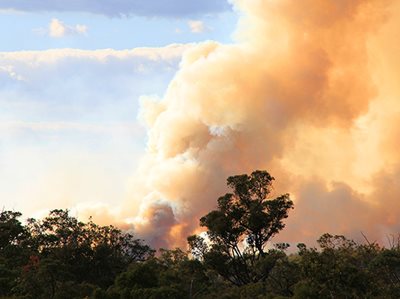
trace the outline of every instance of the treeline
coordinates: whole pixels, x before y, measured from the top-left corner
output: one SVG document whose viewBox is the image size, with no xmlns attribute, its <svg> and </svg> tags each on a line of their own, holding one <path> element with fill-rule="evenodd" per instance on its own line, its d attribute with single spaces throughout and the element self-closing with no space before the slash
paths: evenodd
<svg viewBox="0 0 400 299">
<path fill-rule="evenodd" d="M 247 298 L 400 298 L 400 249 L 398 241 L 390 248 L 384 248 L 375 243 L 358 244 L 340 235 L 323 234 L 318 241 L 318 248 L 309 248 L 304 244 L 298 244 L 296 250 L 288 250 L 289 244 L 281 243 L 271 246 L 271 238 L 284 228 L 284 220 L 294 205 L 287 194 L 270 199 L 273 179 L 267 171 L 256 171 L 249 175 L 228 177 L 228 185 L 233 191 L 219 198 L 217 208 L 200 219 L 200 225 L 204 227 L 205 233 L 188 237 L 188 250 L 177 249 L 171 250 L 161 249 L 157 252 L 130 234 L 111 226 L 99 226 L 91 221 L 84 223 L 69 215 L 68 210 L 53 210 L 42 220 L 28 219 L 25 223 L 20 222 L 21 213 L 12 211 L 1 211 L 0 216 L 0 298 L 65 299 L 81 298 L 96 299 L 115 299 Z"/>
</svg>

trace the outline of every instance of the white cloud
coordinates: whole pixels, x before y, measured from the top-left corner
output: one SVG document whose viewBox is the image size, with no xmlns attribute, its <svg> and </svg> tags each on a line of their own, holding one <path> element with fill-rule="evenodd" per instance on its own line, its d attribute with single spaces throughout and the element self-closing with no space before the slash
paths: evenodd
<svg viewBox="0 0 400 299">
<path fill-rule="evenodd" d="M 0 73 L 6 74 L 6 76 L 12 79 L 20 81 L 24 80 L 22 76 L 18 75 L 14 70 L 14 67 L 11 65 L 0 65 Z"/>
<path fill-rule="evenodd" d="M 65 24 L 61 21 L 55 18 L 53 19 L 52 19 L 49 25 L 48 32 L 49 36 L 56 38 L 65 37 L 63 36 L 70 35 L 74 35 L 87 34 L 88 29 L 89 28 L 85 25 L 78 24 L 74 26 L 67 25 Z"/>
<path fill-rule="evenodd" d="M 18 133 L 25 132 L 31 129 L 42 132 L 49 131 L 51 127 L 69 131 L 73 129 L 76 122 L 94 125 L 87 126 L 87 131 L 95 131 L 101 129 L 96 122 L 100 121 L 106 124 L 118 122 L 128 123 L 134 121 L 136 117 L 139 97 L 144 94 L 157 94 L 162 95 L 178 67 L 183 52 L 192 45 L 175 44 L 160 48 L 137 48 L 129 50 L 118 50 L 108 49 L 98 50 L 58 49 L 37 51 L 0 52 L 0 129 L 8 128 L 12 131 Z"/>
<path fill-rule="evenodd" d="M 143 94 L 163 94 L 169 82 L 177 70 L 182 53 L 192 45 L 176 44 L 160 48 L 139 48 L 128 50 L 105 49 L 101 50 L 58 49 L 39 51 L 0 52 L 0 175 L 2 204 L 7 208 L 14 208 L 28 214 L 44 208 L 71 207 L 78 203 L 93 201 L 117 204 L 124 199 L 124 189 L 129 180 L 137 158 L 145 146 L 145 130 L 136 119 L 138 113 L 139 97 Z"/>
<path fill-rule="evenodd" d="M 153 47 L 145 47 L 123 50 L 106 49 L 94 50 L 86 50 L 66 48 L 62 49 L 52 49 L 40 51 L 26 51 L 4 52 L 0 52 L 0 66 L 9 65 L 14 65 L 14 69 L 22 64 L 31 66 L 32 67 L 40 67 L 40 65 L 47 64 L 62 63 L 65 59 L 72 60 L 81 60 L 105 62 L 116 62 L 122 60 L 126 60 L 132 62 L 140 60 L 159 61 L 164 61 L 180 59 L 184 51 L 185 51 L 193 46 L 193 44 L 171 44 L 166 46 L 157 48 Z"/>
<path fill-rule="evenodd" d="M 197 20 L 190 20 L 189 22 L 188 20 L 188 25 L 192 33 L 202 33 L 211 29 L 205 25 L 203 21 Z"/>
</svg>

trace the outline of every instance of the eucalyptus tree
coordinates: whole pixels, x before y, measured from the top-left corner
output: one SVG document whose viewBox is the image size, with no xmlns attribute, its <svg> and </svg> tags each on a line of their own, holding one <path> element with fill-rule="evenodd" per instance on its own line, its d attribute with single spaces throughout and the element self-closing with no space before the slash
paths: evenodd
<svg viewBox="0 0 400 299">
<path fill-rule="evenodd" d="M 281 257 L 280 250 L 266 250 L 267 243 L 281 230 L 285 227 L 284 219 L 288 217 L 288 211 L 294 207 L 288 193 L 272 198 L 274 178 L 266 171 L 257 170 L 248 175 L 247 174 L 232 176 L 227 179 L 227 185 L 231 188 L 232 192 L 219 197 L 217 208 L 204 216 L 200 220 L 200 225 L 206 228 L 207 242 L 203 237 L 196 235 L 188 237 L 188 242 L 193 254 L 204 260 L 204 262 L 226 279 L 237 285 L 242 285 L 259 281 L 265 280 L 276 262 Z M 287 245 L 281 243 L 280 248 L 285 249 Z"/>
</svg>

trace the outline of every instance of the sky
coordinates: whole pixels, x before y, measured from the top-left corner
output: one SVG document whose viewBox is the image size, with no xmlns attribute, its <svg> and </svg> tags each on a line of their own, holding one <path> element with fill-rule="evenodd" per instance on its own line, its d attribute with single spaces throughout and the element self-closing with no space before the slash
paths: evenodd
<svg viewBox="0 0 400 299">
<path fill-rule="evenodd" d="M 120 0 L 111 2 L 106 0 L 29 0 L 0 1 L 2 47 L 0 56 L 0 205 L 37 217 L 54 208 L 68 208 L 81 219 L 93 216 L 94 221 L 130 229 L 155 247 L 183 246 L 188 235 L 199 231 L 198 219 L 216 206 L 216 199 L 227 191 L 226 180 L 228 176 L 266 169 L 275 177 L 274 196 L 288 192 L 296 205 L 286 222 L 286 229 L 274 240 L 293 243 L 304 242 L 311 244 L 323 233 L 344 234 L 357 240 L 363 240 L 361 232 L 371 240 L 383 241 L 399 232 L 400 160 L 398 154 L 400 129 L 400 58 L 400 2 L 395 0 L 293 0 L 171 1 Z"/>
<path fill-rule="evenodd" d="M 2 207 L 21 211 L 30 215 L 51 208 L 70 208 L 86 202 L 116 204 L 124 198 L 128 183 L 139 158 L 146 148 L 146 129 L 138 118 L 140 98 L 147 95 L 162 97 L 168 85 L 178 68 L 182 52 L 196 42 L 207 40 L 217 40 L 224 43 L 229 43 L 238 18 L 230 4 L 224 1 L 84 1 L 1 1 L 0 6 L 0 122 L 0 195 Z"/>
</svg>

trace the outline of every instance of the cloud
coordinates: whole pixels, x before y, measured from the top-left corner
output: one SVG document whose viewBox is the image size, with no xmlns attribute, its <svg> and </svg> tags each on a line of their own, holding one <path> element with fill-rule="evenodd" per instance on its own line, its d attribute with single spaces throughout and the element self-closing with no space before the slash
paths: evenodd
<svg viewBox="0 0 400 299">
<path fill-rule="evenodd" d="M 151 193 L 147 197 L 144 202 L 139 208 L 138 215 L 134 220 L 135 223 L 134 228 L 140 235 L 140 237 L 143 237 L 156 248 L 168 248 L 174 245 L 168 242 L 169 239 L 164 236 L 171 234 L 171 227 L 178 225 L 173 208 L 169 202 L 166 202 L 160 199 L 157 194 Z"/>
<path fill-rule="evenodd" d="M 132 202 L 142 201 L 144 208 L 149 194 L 156 192 L 160 199 L 174 207 L 174 218 L 179 227 L 173 222 L 163 228 L 166 242 L 170 244 L 184 243 L 185 237 L 198 229 L 198 219 L 216 206 L 216 199 L 226 191 L 225 180 L 230 175 L 248 173 L 256 169 L 268 169 L 276 178 L 275 194 L 290 192 L 295 202 L 295 211 L 285 230 L 287 241 L 315 240 L 324 230 L 358 236 L 361 229 L 368 236 L 383 240 L 385 231 L 390 233 L 396 226 L 394 217 L 400 210 L 393 200 L 398 194 L 399 171 L 389 170 L 394 165 L 400 165 L 398 154 L 399 102 L 400 90 L 396 80 L 399 76 L 400 62 L 396 54 L 399 44 L 393 37 L 399 34 L 398 20 L 400 13 L 399 2 L 369 0 L 340 2 L 332 0 L 308 0 L 304 2 L 282 1 L 257 1 L 237 0 L 235 5 L 243 12 L 237 32 L 235 44 L 224 45 L 210 41 L 198 44 L 185 52 L 179 70 L 169 86 L 162 100 L 147 98 L 142 101 L 142 115 L 147 124 L 149 137 L 147 151 L 136 172 L 137 179 L 132 186 Z M 157 224 L 147 232 L 156 234 Z M 384 190 L 391 190 L 393 195 L 389 196 Z"/>
<path fill-rule="evenodd" d="M 119 51 L 111 49 L 89 51 L 73 49 L 62 49 L 39 51 L 0 52 L 0 113 L 2 121 L 47 122 L 87 122 L 92 123 L 98 121 L 99 117 L 105 122 L 131 122 L 137 113 L 138 99 L 141 95 L 146 93 L 157 94 L 164 92 L 168 82 L 175 73 L 182 54 L 191 45 L 180 45 L 176 44 L 160 48 L 140 48 Z"/>
<path fill-rule="evenodd" d="M 189 22 L 188 20 L 188 25 L 192 33 L 202 33 L 209 29 L 204 23 L 203 21 L 197 20 L 190 20 Z"/>
<path fill-rule="evenodd" d="M 274 241 L 289 241 L 293 243 L 305 243 L 309 245 L 316 245 L 316 239 L 321 235 L 327 232 L 334 234 L 343 234 L 359 241 L 363 242 L 362 232 L 366 234 L 372 240 L 383 241 L 381 228 L 377 224 L 379 221 L 372 221 L 376 215 L 375 209 L 364 194 L 359 193 L 344 182 L 332 182 L 329 187 L 322 177 L 308 180 L 302 180 L 297 190 L 292 188 L 292 194 L 296 196 L 296 205 L 286 222 L 288 229 L 284 230 Z"/>
<path fill-rule="evenodd" d="M 55 18 L 53 19 L 52 19 L 49 25 L 48 32 L 48 33 L 50 37 L 59 38 L 69 35 L 86 35 L 88 30 L 88 28 L 86 25 L 82 25 L 78 24 L 74 26 L 70 26 L 65 24 L 61 21 Z"/>
<path fill-rule="evenodd" d="M 176 0 L 170 1 L 148 0 L 125 0 L 113 1 L 91 0 L 70 1 L 58 0 L 22 0 L 18 1 L 10 0 L 0 0 L 0 10 L 33 11 L 56 11 L 60 12 L 67 11 L 77 11 L 86 12 L 111 16 L 129 16 L 134 15 L 143 16 L 176 17 L 188 17 L 216 13 L 222 12 L 230 9 L 230 6 L 226 0 Z"/>
<path fill-rule="evenodd" d="M 77 109 L 83 109 L 87 112 L 94 108 L 90 102 L 96 102 L 98 107 L 114 98 L 119 100 L 114 102 L 116 108 L 117 102 L 130 101 L 134 102 L 143 93 L 157 93 L 163 91 L 168 81 L 175 72 L 182 53 L 191 45 L 180 45 L 176 44 L 160 48 L 138 48 L 130 50 L 116 50 L 110 49 L 89 51 L 73 49 L 62 49 L 39 51 L 0 52 L 0 103 L 3 112 L 9 110 L 9 117 L 14 109 L 19 114 L 11 120 L 19 121 L 23 117 L 25 121 L 29 121 L 22 113 L 32 114 L 41 110 L 49 112 L 49 109 L 56 113 L 70 112 L 69 117 L 76 115 Z M 68 119 L 58 119 L 58 121 L 68 121 Z M 75 114 L 68 110 L 74 108 Z"/>
<path fill-rule="evenodd" d="M 236 4 L 242 15 L 236 35 L 236 43 L 225 45 L 210 41 L 184 47 L 123 51 L 103 50 L 99 51 L 57 50 L 40 52 L 0 53 L 1 66 L 0 116 L 3 110 L 29 118 L 32 108 L 58 112 L 67 121 L 91 115 L 93 109 L 104 108 L 95 114 L 109 120 L 117 115 L 120 120 L 126 116 L 129 100 L 139 94 L 149 94 L 141 99 L 140 120 L 146 124 L 148 138 L 146 152 L 135 165 L 136 170 L 127 184 L 126 198 L 115 217 L 127 220 L 139 234 L 157 245 L 175 246 L 184 244 L 187 236 L 198 229 L 198 219 L 216 206 L 216 198 L 227 191 L 225 181 L 228 176 L 250 172 L 256 169 L 268 169 L 276 179 L 275 194 L 289 192 L 295 202 L 295 211 L 290 214 L 285 231 L 280 235 L 288 242 L 315 240 L 324 231 L 360 236 L 360 229 L 371 239 L 384 240 L 386 233 L 398 232 L 400 162 L 398 153 L 399 139 L 400 88 L 398 83 L 400 64 L 398 53 L 399 43 L 393 36 L 399 36 L 400 2 L 371 0 L 337 1 L 333 0 L 275 1 L 259 1 L 237 0 Z M 66 158 L 57 157 L 63 164 L 26 188 L 28 195 L 35 194 L 34 186 L 46 194 L 63 194 L 67 197 L 53 203 L 67 202 L 71 207 L 84 198 L 94 201 L 99 194 L 97 188 L 83 188 L 84 192 L 73 193 L 81 186 L 111 186 L 118 181 L 102 175 L 132 154 L 121 155 L 125 146 L 117 143 L 110 147 L 118 151 L 90 159 L 92 152 L 83 155 L 81 148 Z M 8 157 L 17 156 L 20 164 L 15 169 L 0 167 L 6 186 L 25 170 L 24 152 L 28 147 L 20 147 L 18 152 L 9 150 L 2 164 L 9 165 Z M 34 178 L 44 153 L 39 152 L 25 160 L 37 162 L 24 182 Z M 86 160 L 91 160 L 90 172 L 81 172 Z M 165 92 L 158 80 L 164 82 L 171 79 Z M 79 102 L 70 94 L 79 89 Z M 33 96 L 35 105 L 29 106 Z M 36 118 L 44 117 L 36 111 Z M 179 71 L 175 73 L 180 57 Z M 0 195 L 6 199 L 10 193 Z"/>
<path fill-rule="evenodd" d="M 24 63 L 34 62 L 33 66 L 36 68 L 46 64 L 61 63 L 69 59 L 78 60 L 82 60 L 86 59 L 90 61 L 102 62 L 117 62 L 124 59 L 136 60 L 145 59 L 151 61 L 156 61 L 180 59 L 183 52 L 194 45 L 188 44 L 172 44 L 164 47 L 154 48 L 146 48 L 146 47 L 123 50 L 106 49 L 94 50 L 85 50 L 65 48 L 66 49 L 52 49 L 41 51 L 27 51 L 5 52 L 0 52 L 0 65 L 4 65 L 9 62 L 14 62 L 14 64 L 19 66 Z"/>
<path fill-rule="evenodd" d="M 123 212 L 123 202 L 132 176 L 132 169 L 136 167 L 138 157 L 143 151 L 146 135 L 145 130 L 136 119 L 138 113 L 139 97 L 143 94 L 163 94 L 169 82 L 177 70 L 182 53 L 192 46 L 176 44 L 160 48 L 139 48 L 128 50 L 118 50 L 108 49 L 91 51 L 72 49 L 60 49 L 41 51 L 0 52 L 0 173 L 2 205 L 22 211 L 28 217 L 35 211 L 54 208 L 78 208 L 83 211 L 85 204 L 95 207 L 120 205 Z M 106 215 L 99 211 L 96 215 L 96 220 L 102 216 Z M 118 214 L 121 220 L 112 223 L 124 223 L 122 215 Z M 129 213 L 133 213 L 134 209 L 130 206 Z M 111 215 L 117 215 L 118 209 Z M 132 214 L 123 214 L 126 218 Z M 93 201 L 100 205 L 92 205 Z"/>
</svg>

